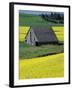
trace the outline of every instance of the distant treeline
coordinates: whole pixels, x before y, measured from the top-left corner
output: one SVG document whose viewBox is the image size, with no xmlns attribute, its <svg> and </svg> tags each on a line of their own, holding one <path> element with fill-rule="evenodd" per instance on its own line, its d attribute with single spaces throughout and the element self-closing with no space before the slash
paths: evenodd
<svg viewBox="0 0 72 90">
<path fill-rule="evenodd" d="M 65 24 L 64 23 L 64 15 L 59 13 L 53 13 L 49 14 L 42 14 L 41 16 L 44 20 L 49 21 L 55 23 Z"/>
</svg>

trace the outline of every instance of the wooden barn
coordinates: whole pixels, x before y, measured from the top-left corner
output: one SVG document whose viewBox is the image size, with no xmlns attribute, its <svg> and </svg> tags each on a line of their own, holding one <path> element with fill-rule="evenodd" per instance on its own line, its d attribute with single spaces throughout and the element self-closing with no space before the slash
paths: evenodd
<svg viewBox="0 0 72 90">
<path fill-rule="evenodd" d="M 48 29 L 48 27 L 30 27 L 30 29 L 27 34 L 25 38 L 25 42 L 30 45 L 34 45 L 37 46 L 45 44 L 57 44 L 58 42 L 58 40 L 53 30 Z"/>
</svg>

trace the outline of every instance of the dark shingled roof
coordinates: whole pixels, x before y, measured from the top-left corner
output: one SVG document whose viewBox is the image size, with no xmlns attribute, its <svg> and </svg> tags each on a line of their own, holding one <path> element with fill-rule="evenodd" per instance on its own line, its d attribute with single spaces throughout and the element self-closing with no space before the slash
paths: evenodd
<svg viewBox="0 0 72 90">
<path fill-rule="evenodd" d="M 57 42 L 58 41 L 56 36 L 53 30 L 51 28 L 51 30 L 46 27 L 32 27 L 33 30 L 39 42 Z"/>
</svg>

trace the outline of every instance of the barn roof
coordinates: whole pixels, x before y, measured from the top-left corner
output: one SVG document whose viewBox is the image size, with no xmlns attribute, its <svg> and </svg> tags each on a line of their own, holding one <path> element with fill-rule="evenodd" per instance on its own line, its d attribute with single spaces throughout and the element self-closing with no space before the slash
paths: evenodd
<svg viewBox="0 0 72 90">
<path fill-rule="evenodd" d="M 48 29 L 48 27 L 32 27 L 32 29 L 34 32 L 39 42 L 57 42 L 58 41 L 56 36 L 53 30 L 52 29 Z"/>
</svg>

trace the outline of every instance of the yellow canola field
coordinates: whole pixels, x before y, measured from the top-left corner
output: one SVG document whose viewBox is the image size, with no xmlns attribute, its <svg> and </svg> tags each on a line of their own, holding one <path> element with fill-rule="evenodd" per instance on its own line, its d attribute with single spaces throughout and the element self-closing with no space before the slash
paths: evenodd
<svg viewBox="0 0 72 90">
<path fill-rule="evenodd" d="M 54 26 L 52 27 L 54 31 L 64 31 L 64 26 Z"/>
<path fill-rule="evenodd" d="M 28 32 L 30 27 L 28 26 L 20 26 L 19 29 L 19 41 L 23 42 L 22 41 L 24 42 L 26 35 Z"/>
<path fill-rule="evenodd" d="M 52 28 L 56 35 L 59 41 L 64 41 L 64 26 L 53 26 Z"/>
<path fill-rule="evenodd" d="M 28 59 L 20 59 L 19 64 L 19 79 L 26 79 L 41 78 L 51 78 L 60 77 L 64 77 L 64 53 L 60 54 L 59 54 L 48 56 L 43 57 Z"/>
</svg>

